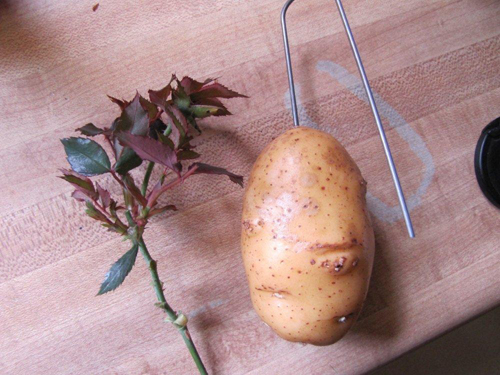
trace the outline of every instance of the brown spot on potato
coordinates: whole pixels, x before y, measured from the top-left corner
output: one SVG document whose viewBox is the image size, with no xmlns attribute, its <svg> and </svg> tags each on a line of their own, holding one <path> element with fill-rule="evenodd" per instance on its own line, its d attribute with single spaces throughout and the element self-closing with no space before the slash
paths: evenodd
<svg viewBox="0 0 500 375">
<path fill-rule="evenodd" d="M 245 232 L 248 236 L 252 236 L 255 235 L 261 231 L 264 225 L 264 223 L 262 219 L 256 219 L 252 220 L 244 220 L 242 223 L 243 228 Z"/>
<path fill-rule="evenodd" d="M 339 272 L 344 266 L 345 262 L 347 259 L 346 257 L 341 257 L 339 260 L 334 263 L 334 268 L 335 272 Z"/>
<path fill-rule="evenodd" d="M 351 242 L 351 243 L 347 242 L 343 242 L 341 243 L 336 243 L 332 244 L 324 243 L 317 243 L 311 244 L 308 248 L 308 250 L 313 251 L 317 251 L 321 253 L 327 252 L 329 251 L 342 250 L 351 248 L 355 245 Z"/>
</svg>

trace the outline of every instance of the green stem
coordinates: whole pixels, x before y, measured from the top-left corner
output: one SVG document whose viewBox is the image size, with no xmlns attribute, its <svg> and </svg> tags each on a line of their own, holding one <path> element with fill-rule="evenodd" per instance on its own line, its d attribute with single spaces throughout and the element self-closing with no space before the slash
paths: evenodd
<svg viewBox="0 0 500 375">
<path fill-rule="evenodd" d="M 156 261 L 153 260 L 147 249 L 145 242 L 141 237 L 138 242 L 141 253 L 149 267 L 156 295 L 162 309 L 164 309 L 168 316 L 170 321 L 175 322 L 179 315 L 173 310 L 167 302 L 164 295 L 162 283 L 159 278 Z M 191 337 L 186 325 L 180 326 L 174 324 L 177 328 L 183 339 L 201 375 L 208 375 L 208 374 Z"/>
<path fill-rule="evenodd" d="M 135 226 L 135 223 L 132 217 L 130 210 L 126 210 L 125 213 L 126 218 L 129 225 L 130 227 Z"/>
<path fill-rule="evenodd" d="M 155 163 L 153 162 L 149 162 L 144 178 L 141 188 L 141 194 L 144 196 L 146 196 L 147 189 L 152 172 L 155 165 Z"/>
<path fill-rule="evenodd" d="M 146 196 L 147 189 L 152 172 L 154 168 L 155 164 L 154 162 L 149 162 L 143 181 L 141 188 L 141 195 Z M 163 134 L 163 135 L 168 137 L 171 134 L 172 130 L 170 123 L 165 130 Z"/>
<path fill-rule="evenodd" d="M 164 136 L 168 136 L 166 137 L 170 136 L 171 132 L 172 132 L 172 128 L 171 124 L 168 124 L 168 125 L 164 132 Z"/>
</svg>

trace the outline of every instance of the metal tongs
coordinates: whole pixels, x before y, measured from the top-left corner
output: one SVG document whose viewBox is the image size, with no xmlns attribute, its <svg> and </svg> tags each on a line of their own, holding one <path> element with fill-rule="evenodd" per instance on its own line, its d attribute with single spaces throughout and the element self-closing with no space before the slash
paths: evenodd
<svg viewBox="0 0 500 375">
<path fill-rule="evenodd" d="M 365 91 L 367 95 L 378 129 L 390 170 L 398 196 L 399 202 L 405 221 L 409 236 L 412 238 L 415 236 L 410 216 L 401 186 L 397 172 L 379 114 L 372 92 L 357 46 L 346 16 L 341 0 L 335 0 L 351 47 L 354 55 L 355 60 L 361 76 Z M 281 16 L 281 20 L 284 43 L 289 85 L 293 118 L 295 126 L 299 126 L 299 122 L 295 91 L 293 77 L 286 22 L 286 13 L 290 5 L 296 0 L 288 0 L 282 9 Z"/>
</svg>

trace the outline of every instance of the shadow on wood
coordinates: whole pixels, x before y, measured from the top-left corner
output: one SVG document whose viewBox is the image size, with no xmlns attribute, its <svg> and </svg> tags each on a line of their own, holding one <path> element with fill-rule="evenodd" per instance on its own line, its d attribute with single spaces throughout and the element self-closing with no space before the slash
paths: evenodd
<svg viewBox="0 0 500 375">
<path fill-rule="evenodd" d="M 351 332 L 356 335 L 369 335 L 376 338 L 385 339 L 391 338 L 397 335 L 400 329 L 401 317 L 398 310 L 398 302 L 396 297 L 394 281 L 393 277 L 394 271 L 391 261 L 392 258 L 390 245 L 390 241 L 385 238 L 383 229 L 377 220 L 373 220 L 375 234 L 376 244 L 373 272 L 367 297 L 365 301 L 364 306 L 358 321 L 360 323 L 365 319 L 381 311 L 386 311 L 386 315 L 384 315 L 384 324 L 375 328 L 371 325 L 355 324 Z"/>
</svg>

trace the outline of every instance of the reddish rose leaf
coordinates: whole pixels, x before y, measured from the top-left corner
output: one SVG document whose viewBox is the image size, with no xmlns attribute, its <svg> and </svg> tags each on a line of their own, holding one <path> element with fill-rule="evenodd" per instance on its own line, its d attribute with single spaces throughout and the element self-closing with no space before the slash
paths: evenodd
<svg viewBox="0 0 500 375">
<path fill-rule="evenodd" d="M 165 87 L 160 90 L 150 90 L 148 91 L 150 100 L 153 104 L 155 104 L 161 108 L 164 106 L 172 90 L 171 83 L 176 79 L 175 75 L 172 75 L 172 77 L 170 81 Z"/>
<path fill-rule="evenodd" d="M 98 195 L 99 195 L 99 199 L 101 203 L 101 204 L 104 208 L 108 208 L 110 205 L 111 201 L 110 192 L 103 188 L 97 183 L 96 182 L 96 187 Z"/>
<path fill-rule="evenodd" d="M 124 208 L 126 207 L 119 206 L 115 200 L 111 199 L 110 204 L 110 213 L 112 217 L 117 219 L 120 220 L 117 217 L 117 211 L 126 209 Z"/>
<path fill-rule="evenodd" d="M 178 149 L 184 150 L 188 150 L 193 148 L 195 147 L 190 144 L 190 141 L 194 139 L 194 137 L 187 135 L 184 139 L 184 141 L 178 145 Z"/>
<path fill-rule="evenodd" d="M 186 118 L 183 114 L 175 105 L 170 105 L 168 104 L 164 107 L 165 113 L 174 125 L 172 129 L 172 135 L 174 139 L 177 138 L 178 140 L 178 145 L 185 143 L 186 133 L 188 129 L 188 124 Z"/>
<path fill-rule="evenodd" d="M 91 201 L 91 197 L 90 199 L 86 194 L 79 190 L 75 190 L 71 195 L 72 197 L 78 201 L 82 202 Z"/>
<path fill-rule="evenodd" d="M 168 115 L 174 122 L 176 121 L 182 125 L 183 129 L 187 129 L 187 122 L 186 118 L 180 110 L 175 106 L 171 105 L 166 105 L 166 110 L 170 113 L 174 115 L 172 117 L 169 113 Z"/>
<path fill-rule="evenodd" d="M 185 93 L 189 95 L 200 90 L 206 85 L 214 81 L 214 79 L 210 78 L 206 79 L 204 82 L 200 82 L 193 79 L 190 77 L 186 76 L 180 81 L 180 85 L 184 88 Z"/>
<path fill-rule="evenodd" d="M 155 185 L 150 193 L 149 192 L 148 198 L 152 196 L 156 196 L 156 195 L 161 189 L 163 185 L 163 179 L 159 179 L 157 183 Z M 153 202 L 155 203 L 151 206 L 154 207 L 157 203 L 158 202 Z"/>
<path fill-rule="evenodd" d="M 128 210 L 132 210 L 135 205 L 135 200 L 129 190 L 124 188 L 123 191 L 124 202 L 125 206 Z"/>
<path fill-rule="evenodd" d="M 227 111 L 227 109 L 225 106 L 219 99 L 215 98 L 201 98 L 193 102 L 194 104 L 201 105 L 205 105 L 214 106 L 226 109 Z"/>
<path fill-rule="evenodd" d="M 120 118 L 118 116 L 113 122 L 109 130 L 111 134 L 105 136 L 108 142 L 111 142 L 112 146 L 112 151 L 116 162 L 117 159 L 118 160 L 123 150 L 123 148 L 116 137 L 114 136 L 115 132 L 119 123 Z"/>
<path fill-rule="evenodd" d="M 184 76 L 180 82 L 180 84 L 184 89 L 185 93 L 189 95 L 202 89 L 202 87 L 209 83 L 213 81 L 213 79 L 208 79 L 203 82 L 199 82 L 191 78 L 192 77 Z"/>
<path fill-rule="evenodd" d="M 140 96 L 137 92 L 133 101 L 129 103 L 122 112 L 120 117 L 115 121 L 112 127 L 113 133 L 113 142 L 117 159 L 121 157 L 123 152 L 123 148 L 117 140 L 116 135 L 121 132 L 128 132 L 133 134 L 142 136 L 147 135 L 149 128 L 149 117 L 147 113 L 143 108 L 140 102 Z"/>
<path fill-rule="evenodd" d="M 82 134 L 88 136 L 94 136 L 105 133 L 104 132 L 104 129 L 99 128 L 94 125 L 95 124 L 89 123 L 82 127 L 75 129 L 75 131 L 79 131 Z"/>
<path fill-rule="evenodd" d="M 198 131 L 198 133 L 201 133 L 201 130 L 198 125 L 196 121 L 196 118 L 192 115 L 188 117 L 187 118 L 188 122 L 194 129 Z"/>
<path fill-rule="evenodd" d="M 193 163 L 189 168 L 189 170 L 196 167 L 194 174 L 209 174 L 224 175 L 228 176 L 231 181 L 243 187 L 243 177 L 230 172 L 223 168 L 217 167 L 202 163 Z"/>
<path fill-rule="evenodd" d="M 118 136 L 119 141 L 125 146 L 129 147 L 135 151 L 142 159 L 161 164 L 174 171 L 178 172 L 178 168 L 176 167 L 177 157 L 174 151 L 168 146 L 160 142 L 150 138 L 141 136 L 138 136 L 126 133 L 120 133 Z"/>
<path fill-rule="evenodd" d="M 77 188 L 79 188 L 90 191 L 95 191 L 92 181 L 87 177 L 80 174 L 74 171 L 66 169 L 61 168 L 60 170 L 63 174 L 64 176 L 59 177 L 69 182 Z"/>
<path fill-rule="evenodd" d="M 113 97 L 109 95 L 107 95 L 108 97 L 111 101 L 119 106 L 121 110 L 124 110 L 129 104 L 129 102 L 127 101 L 118 99 Z"/>
<path fill-rule="evenodd" d="M 179 160 L 184 160 L 195 159 L 201 156 L 197 152 L 190 150 L 182 150 L 177 155 Z"/>
<path fill-rule="evenodd" d="M 149 120 L 147 112 L 145 111 L 140 102 L 140 95 L 137 93 L 132 102 L 129 103 L 123 111 L 116 125 L 115 130 L 117 132 L 126 131 L 132 134 L 144 136 L 148 133 L 149 124 Z"/>
<path fill-rule="evenodd" d="M 80 192 L 75 199 L 81 200 L 81 194 L 85 195 L 89 199 L 93 200 L 97 199 L 97 193 L 91 180 L 90 179 L 71 170 L 63 169 L 59 169 L 64 175 L 59 177 L 69 182 L 76 190 Z"/>
<path fill-rule="evenodd" d="M 141 96 L 139 98 L 140 103 L 145 111 L 148 113 L 149 119 L 150 121 L 154 121 L 158 116 L 158 108 L 157 106 Z"/>
<path fill-rule="evenodd" d="M 157 91 L 151 90 L 148 91 L 151 102 L 161 107 L 164 106 L 167 99 L 171 92 L 171 87 L 172 86 L 168 85 L 162 89 Z"/>
<path fill-rule="evenodd" d="M 247 96 L 238 93 L 216 82 L 205 86 L 202 89 L 195 93 L 191 94 L 191 99 L 194 101 L 204 98 L 237 98 L 235 97 L 247 98 Z"/>
<path fill-rule="evenodd" d="M 123 180 L 128 190 L 132 196 L 144 206 L 146 206 L 147 202 L 145 198 L 141 193 L 139 189 L 136 185 L 132 177 L 128 174 L 124 176 Z"/>
<path fill-rule="evenodd" d="M 173 150 L 175 149 L 175 146 L 172 140 L 167 136 L 163 135 L 163 133 L 159 132 L 158 131 L 156 135 L 158 140 L 162 143 L 166 145 Z"/>
</svg>

